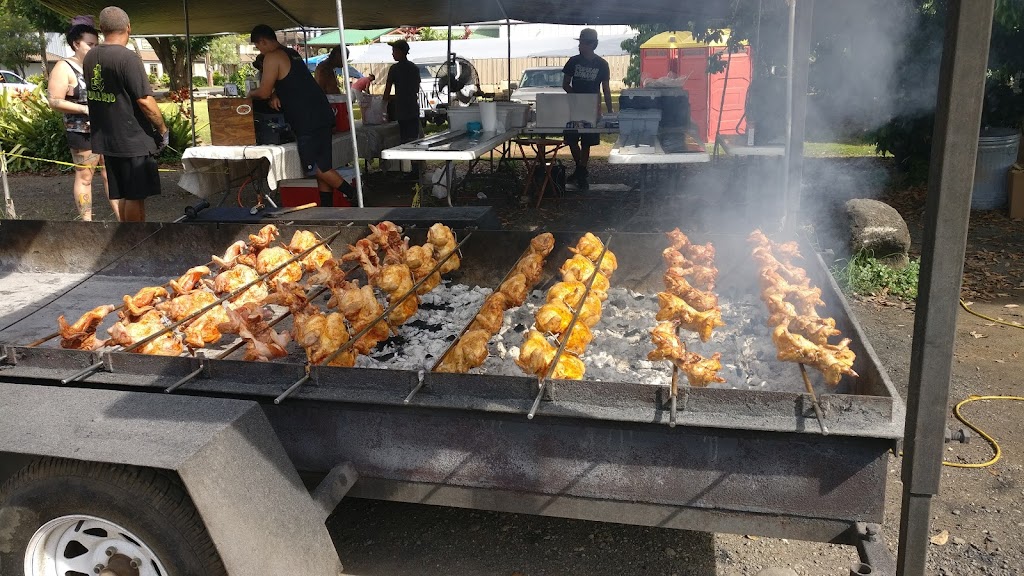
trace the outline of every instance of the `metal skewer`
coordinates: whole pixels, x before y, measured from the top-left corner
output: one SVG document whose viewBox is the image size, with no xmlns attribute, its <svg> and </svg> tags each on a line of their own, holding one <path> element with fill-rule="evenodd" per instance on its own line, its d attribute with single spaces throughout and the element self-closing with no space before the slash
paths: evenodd
<svg viewBox="0 0 1024 576">
<path fill-rule="evenodd" d="M 485 304 L 481 304 L 480 308 L 470 321 L 464 327 L 459 334 L 449 345 L 443 353 L 434 364 L 430 370 L 432 372 L 436 372 L 439 367 L 465 334 L 469 331 L 470 325 L 471 327 Z M 499 288 L 510 278 L 523 258 L 532 253 L 533 253 L 532 246 L 528 246 L 498 284 Z M 405 404 L 409 404 L 417 393 L 421 390 L 424 385 L 424 380 L 421 375 L 417 384 L 404 401 Z M 484 303 L 487 303 L 485 298 Z"/>
<path fill-rule="evenodd" d="M 799 368 L 807 391 L 811 399 L 812 403 L 818 422 L 820 426 L 822 435 L 828 435 L 829 431 L 824 421 L 823 413 L 806 370 L 804 364 L 800 362 Z"/>
<path fill-rule="evenodd" d="M 165 389 L 165 393 L 170 393 L 191 380 L 197 376 L 205 370 L 205 363 L 201 360 L 198 368 L 182 378 L 167 388 Z"/>
<path fill-rule="evenodd" d="M 679 371 L 678 367 L 673 363 L 671 383 L 671 393 L 670 416 L 669 426 L 675 428 L 677 421 L 677 405 L 678 383 L 678 375 Z"/>
<path fill-rule="evenodd" d="M 40 345 L 61 335 L 58 330 L 27 345 L 26 347 L 32 348 Z M 122 311 L 126 306 L 124 303 L 110 312 L 110 314 L 116 313 Z M 164 288 L 170 288 L 171 286 L 170 280 L 166 283 L 160 286 Z M 215 264 L 215 262 L 211 260 L 205 266 L 209 266 Z"/>
<path fill-rule="evenodd" d="M 539 391 L 531 408 L 526 417 L 532 420 L 539 408 L 540 404 L 549 384 L 549 379 L 556 369 L 558 361 L 563 353 L 582 310 L 587 297 L 590 293 L 594 282 L 600 271 L 600 266 L 611 240 L 610 236 L 604 241 L 602 250 L 597 260 L 593 263 L 594 271 L 588 279 L 585 285 L 585 291 L 575 309 L 569 324 L 560 340 L 556 353 L 544 374 L 539 380 Z"/>
<path fill-rule="evenodd" d="M 437 262 L 433 268 L 422 278 L 413 284 L 412 288 L 385 308 L 382 313 L 350 337 L 348 341 L 343 344 L 326 358 L 315 365 L 327 365 L 345 351 L 352 347 L 355 343 L 387 317 L 390 312 L 415 293 L 417 289 L 435 273 L 453 256 L 458 252 L 460 247 L 473 235 L 470 231 L 455 247 L 454 249 Z M 294 392 L 304 383 L 310 379 L 309 372 L 312 364 L 307 362 L 306 366 L 307 374 L 275 399 L 274 403 L 279 404 Z"/>
<path fill-rule="evenodd" d="M 257 283 L 266 279 L 296 261 L 305 257 L 319 247 L 330 242 L 340 234 L 342 230 L 338 230 L 330 236 L 298 254 L 291 257 L 272 269 L 225 295 L 218 298 L 213 302 L 196 310 L 180 320 L 169 325 L 139 340 L 133 344 L 122 349 L 112 351 L 131 352 L 164 335 L 178 327 L 206 313 L 214 307 L 243 293 Z M 101 361 L 60 382 L 66 384 L 87 377 L 97 371 L 104 365 Z"/>
</svg>

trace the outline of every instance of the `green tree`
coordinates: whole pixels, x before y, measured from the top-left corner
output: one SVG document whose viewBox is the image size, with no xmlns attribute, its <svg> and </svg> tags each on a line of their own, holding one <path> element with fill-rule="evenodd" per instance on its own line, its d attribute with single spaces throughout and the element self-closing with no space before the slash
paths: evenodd
<svg viewBox="0 0 1024 576">
<path fill-rule="evenodd" d="M 169 87 L 172 92 L 189 86 L 189 81 L 192 74 L 191 66 L 187 57 L 187 46 L 185 38 L 180 37 L 145 37 L 147 41 L 162 64 L 169 78 Z M 191 41 L 191 54 L 193 59 L 204 56 L 214 38 L 213 36 L 192 36 Z"/>
<path fill-rule="evenodd" d="M 0 14 L 0 65 L 17 71 L 24 77 L 24 66 L 29 56 L 39 52 L 38 37 L 30 22 L 22 16 L 5 11 Z"/>
<path fill-rule="evenodd" d="M 663 25 L 634 25 L 630 27 L 638 32 L 633 38 L 622 41 L 620 47 L 630 55 L 630 60 L 626 76 L 622 79 L 626 85 L 634 87 L 639 86 L 641 81 L 640 72 L 640 46 L 651 38 L 658 34 L 669 30 L 669 28 Z"/>
<path fill-rule="evenodd" d="M 45 69 L 49 69 L 49 63 L 47 57 L 45 32 L 54 32 L 66 30 L 68 22 L 65 18 L 34 0 L 1 0 L 0 9 L 4 14 L 11 14 L 23 18 L 29 22 L 32 28 L 36 33 L 36 52 L 40 54 Z"/>
<path fill-rule="evenodd" d="M 211 42 L 209 48 L 209 54 L 213 64 L 223 71 L 223 65 L 236 65 L 240 63 L 239 52 L 239 47 L 249 41 L 247 35 L 227 35 L 225 36 L 217 36 Z"/>
</svg>

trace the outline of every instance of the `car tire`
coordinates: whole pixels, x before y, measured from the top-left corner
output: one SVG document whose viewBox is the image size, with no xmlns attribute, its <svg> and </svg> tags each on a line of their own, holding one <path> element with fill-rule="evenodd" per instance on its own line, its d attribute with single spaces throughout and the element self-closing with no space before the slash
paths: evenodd
<svg viewBox="0 0 1024 576">
<path fill-rule="evenodd" d="M 150 570 L 142 573 L 158 573 L 162 576 L 207 575 L 221 576 L 227 573 L 197 510 L 180 482 L 168 473 L 155 469 L 54 458 L 41 458 L 18 472 L 0 488 L 0 567 L 0 576 L 33 575 L 36 566 L 52 560 L 54 566 L 90 564 L 87 570 L 76 569 L 62 573 L 94 573 L 93 564 L 100 567 L 114 546 L 124 544 L 118 550 L 133 551 Z M 83 530 L 83 525 L 96 528 Z"/>
</svg>

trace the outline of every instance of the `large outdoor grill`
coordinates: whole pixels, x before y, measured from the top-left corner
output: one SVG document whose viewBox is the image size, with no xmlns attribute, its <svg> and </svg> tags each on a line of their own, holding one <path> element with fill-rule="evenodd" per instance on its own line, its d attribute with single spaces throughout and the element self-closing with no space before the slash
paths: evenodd
<svg viewBox="0 0 1024 576">
<path fill-rule="evenodd" d="M 582 232 L 555 232 L 556 246 L 547 259 L 544 275 L 523 307 L 506 312 L 502 330 L 490 344 L 491 358 L 469 374 L 438 374 L 430 369 L 471 320 L 489 291 L 498 287 L 537 233 L 458 230 L 463 264 L 422 302 L 419 313 L 354 368 L 307 366 L 301 349 L 270 363 L 242 361 L 232 335 L 193 356 L 159 357 L 105 350 L 93 352 L 59 349 L 59 337 L 29 347 L 55 331 L 60 313 L 70 320 L 100 304 L 115 304 L 142 287 L 162 284 L 258 230 L 258 226 L 198 224 L 124 225 L 11 221 L 0 226 L 0 320 L 3 324 L 0 381 L 102 388 L 253 399 L 260 401 L 298 470 L 321 475 L 343 460 L 351 462 L 361 477 L 352 494 L 366 497 L 691 529 L 854 543 L 856 522 L 882 522 L 888 454 L 902 433 L 904 406 L 823 263 L 811 255 L 803 263 L 844 335 L 852 338 L 858 376 L 830 389 L 813 370 L 820 420 L 795 364 L 777 362 L 757 290 L 757 270 L 743 236 L 694 236 L 694 241 L 715 243 L 724 326 L 709 343 L 688 342 L 698 353 L 722 352 L 724 383 L 705 388 L 681 387 L 674 401 L 670 393 L 671 365 L 646 359 L 665 266 L 660 253 L 667 244 L 664 234 L 597 233 L 619 259 L 608 301 L 584 360 L 588 370 L 584 381 L 546 381 L 524 375 L 512 361 L 538 306 Z M 310 229 L 325 238 L 338 233 L 330 245 L 336 256 L 369 231 L 364 227 L 280 227 L 285 242 L 296 229 Z M 425 241 L 426 227 L 405 227 L 414 245 Z M 101 336 L 117 317 L 113 314 L 100 327 Z M 285 315 L 276 328 L 287 329 L 291 320 Z M 323 308 L 329 292 L 315 301 Z"/>
</svg>

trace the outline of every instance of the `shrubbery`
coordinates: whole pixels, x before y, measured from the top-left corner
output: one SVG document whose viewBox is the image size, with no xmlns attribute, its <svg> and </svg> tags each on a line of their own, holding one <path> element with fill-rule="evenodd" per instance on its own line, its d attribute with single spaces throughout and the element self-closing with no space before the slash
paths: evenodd
<svg viewBox="0 0 1024 576">
<path fill-rule="evenodd" d="M 214 86 L 222 86 L 225 84 L 227 77 L 222 73 L 216 70 L 213 74 L 213 82 Z"/>
<path fill-rule="evenodd" d="M 0 144 L 6 153 L 43 159 L 39 160 L 8 156 L 8 170 L 13 171 L 36 171 L 57 166 L 48 161 L 71 162 L 71 157 L 65 136 L 65 131 L 62 114 L 49 108 L 42 86 L 31 92 L 25 91 L 16 92 L 0 91 Z"/>
<path fill-rule="evenodd" d="M 206 77 L 202 76 L 194 76 L 192 79 L 192 83 L 193 87 L 206 87 L 209 85 Z"/>
</svg>

